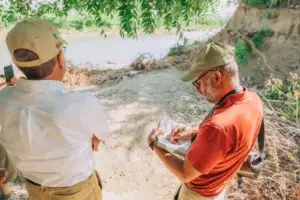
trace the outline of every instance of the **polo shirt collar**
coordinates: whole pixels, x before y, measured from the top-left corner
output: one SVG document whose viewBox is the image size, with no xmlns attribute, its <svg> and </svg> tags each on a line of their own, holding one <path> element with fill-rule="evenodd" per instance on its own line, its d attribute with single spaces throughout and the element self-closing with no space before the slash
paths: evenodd
<svg viewBox="0 0 300 200">
<path fill-rule="evenodd" d="M 230 95 L 224 99 L 226 100 L 223 101 L 223 105 L 220 107 L 224 107 L 228 106 L 242 102 L 246 99 L 247 99 L 248 93 L 248 89 L 245 87 L 241 87 L 243 88 L 243 92 L 238 93 Z"/>
<path fill-rule="evenodd" d="M 65 87 L 66 87 L 64 83 L 60 81 L 50 80 L 32 80 L 22 79 L 22 78 L 18 80 L 16 85 L 15 87 L 21 90 L 32 92 L 40 92 L 57 91 L 64 91 Z"/>
</svg>

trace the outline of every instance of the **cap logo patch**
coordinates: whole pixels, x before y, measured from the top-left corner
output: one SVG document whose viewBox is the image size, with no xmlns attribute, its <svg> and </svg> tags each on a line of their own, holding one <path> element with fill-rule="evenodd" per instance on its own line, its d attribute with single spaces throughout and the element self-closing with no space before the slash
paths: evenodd
<svg viewBox="0 0 300 200">
<path fill-rule="evenodd" d="M 58 37 L 56 33 L 53 33 L 53 36 L 56 40 L 56 46 L 59 50 L 62 45 L 62 42 L 61 41 Z"/>
</svg>

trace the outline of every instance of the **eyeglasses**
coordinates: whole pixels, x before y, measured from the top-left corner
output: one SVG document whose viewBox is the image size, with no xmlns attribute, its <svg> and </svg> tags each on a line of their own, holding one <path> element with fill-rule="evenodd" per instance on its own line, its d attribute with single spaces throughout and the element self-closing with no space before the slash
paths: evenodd
<svg viewBox="0 0 300 200">
<path fill-rule="evenodd" d="M 207 73 L 213 71 L 218 71 L 216 70 L 209 70 L 205 72 L 199 77 L 199 78 L 192 82 L 193 85 L 198 88 L 200 87 L 199 80 L 204 77 Z"/>
<path fill-rule="evenodd" d="M 67 47 L 68 46 L 63 46 L 62 49 L 62 51 L 65 55 Z"/>
</svg>

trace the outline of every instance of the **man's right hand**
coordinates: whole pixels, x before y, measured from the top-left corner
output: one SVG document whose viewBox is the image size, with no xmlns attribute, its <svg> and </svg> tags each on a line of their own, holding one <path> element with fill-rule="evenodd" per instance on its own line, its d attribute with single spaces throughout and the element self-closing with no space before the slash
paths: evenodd
<svg viewBox="0 0 300 200">
<path fill-rule="evenodd" d="M 16 85 L 16 83 L 18 79 L 15 77 L 13 77 L 10 81 L 10 83 L 8 84 L 15 85 Z"/>
<path fill-rule="evenodd" d="M 0 168 L 0 188 L 5 181 L 8 175 L 8 173 L 6 169 L 2 168 Z"/>
<path fill-rule="evenodd" d="M 177 142 L 178 139 L 190 138 L 191 137 L 196 134 L 197 134 L 197 130 L 190 128 L 186 129 L 183 131 L 182 131 L 180 126 L 178 125 L 172 130 L 171 137 L 171 141 L 173 142 Z"/>
<path fill-rule="evenodd" d="M 93 151 L 98 152 L 98 148 L 100 143 L 103 142 L 105 144 L 104 141 L 103 141 L 100 139 L 99 139 L 94 135 L 93 134 L 92 141 L 92 149 Z"/>
</svg>

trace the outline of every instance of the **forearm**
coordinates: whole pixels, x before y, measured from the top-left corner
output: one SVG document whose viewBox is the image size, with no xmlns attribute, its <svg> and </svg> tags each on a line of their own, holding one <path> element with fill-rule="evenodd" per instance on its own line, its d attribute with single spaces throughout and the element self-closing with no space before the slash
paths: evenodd
<svg viewBox="0 0 300 200">
<path fill-rule="evenodd" d="M 5 86 L 6 86 L 6 85 L 5 81 L 4 83 L 0 83 L 0 89 Z"/>
<path fill-rule="evenodd" d="M 176 156 L 161 148 L 154 145 L 154 150 L 158 156 L 167 168 L 172 172 L 181 180 L 185 182 L 186 182 L 184 171 L 184 161 Z"/>
</svg>

